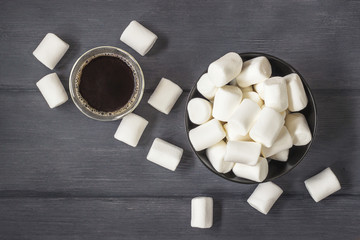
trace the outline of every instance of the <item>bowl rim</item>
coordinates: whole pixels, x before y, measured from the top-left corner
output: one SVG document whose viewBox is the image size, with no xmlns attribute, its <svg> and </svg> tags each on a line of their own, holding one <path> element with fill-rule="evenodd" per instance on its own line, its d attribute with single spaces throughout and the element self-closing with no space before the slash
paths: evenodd
<svg viewBox="0 0 360 240">
<path fill-rule="evenodd" d="M 187 139 L 190 146 L 192 150 L 203 165 L 212 172 L 226 180 L 237 183 L 246 184 L 257 184 L 265 182 L 272 181 L 288 173 L 292 170 L 304 159 L 311 147 L 315 139 L 316 135 L 318 117 L 316 104 L 315 99 L 311 90 L 308 84 L 303 77 L 293 66 L 281 59 L 272 55 L 266 53 L 258 52 L 243 52 L 238 54 L 242 57 L 243 55 L 252 56 L 250 59 L 257 57 L 264 56 L 267 58 L 271 58 L 281 63 L 286 66 L 294 73 L 298 74 L 302 82 L 305 86 L 309 94 L 312 104 L 313 102 L 314 116 L 314 125 L 312 133 L 312 140 L 306 145 L 306 149 L 304 153 L 301 157 L 292 167 L 280 174 L 276 176 L 270 178 L 266 178 L 263 182 L 256 182 L 248 179 L 237 177 L 235 179 L 229 178 L 222 173 L 217 172 L 215 169 L 211 168 L 203 161 L 201 156 L 200 156 L 198 151 L 196 151 L 191 143 L 189 136 L 189 118 L 187 108 L 188 102 L 192 99 L 191 97 L 197 89 L 197 80 L 189 92 L 188 96 L 186 100 L 185 109 L 185 116 L 184 121 Z M 207 73 L 207 69 L 200 75 Z"/>
</svg>

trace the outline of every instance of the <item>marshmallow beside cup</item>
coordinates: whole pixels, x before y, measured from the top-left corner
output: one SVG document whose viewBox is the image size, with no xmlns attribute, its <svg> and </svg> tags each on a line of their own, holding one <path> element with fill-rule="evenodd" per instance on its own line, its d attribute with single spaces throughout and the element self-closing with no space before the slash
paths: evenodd
<svg viewBox="0 0 360 240">
<path fill-rule="evenodd" d="M 133 113 L 129 113 L 129 114 L 123 117 L 119 126 L 114 136 L 114 138 L 127 144 L 133 147 L 136 147 L 145 129 L 148 124 L 148 121 L 140 116 Z"/>
<path fill-rule="evenodd" d="M 274 204 L 281 195 L 283 191 L 280 187 L 275 184 L 271 182 L 265 182 L 267 183 L 262 183 L 258 185 L 247 201 L 251 206 L 260 212 L 266 215 L 270 210 Z"/>
<path fill-rule="evenodd" d="M 192 199 L 191 204 L 191 227 L 202 228 L 211 228 L 213 224 L 213 199 L 210 197 L 196 197 Z"/>
<path fill-rule="evenodd" d="M 268 59 L 264 56 L 260 56 L 249 60 L 244 62 L 243 67 L 240 73 L 236 78 L 237 83 L 240 87 L 244 88 L 258 83 L 263 81 L 271 76 L 272 72 L 272 68 L 270 63 Z"/>
<path fill-rule="evenodd" d="M 36 83 L 37 86 L 48 104 L 50 108 L 54 108 L 64 103 L 68 100 L 68 96 L 57 74 L 56 73 L 52 73 L 45 76 Z"/>
<path fill-rule="evenodd" d="M 54 68 L 67 51 L 69 47 L 69 45 L 61 39 L 54 34 L 52 33 L 48 33 L 33 52 L 33 55 L 42 63 L 47 67 L 52 70 L 54 69 Z"/>
<path fill-rule="evenodd" d="M 152 47 L 156 41 L 158 37 L 152 32 L 136 21 L 134 20 L 130 22 L 130 23 L 123 32 L 120 38 L 120 40 L 132 48 L 141 55 L 144 56 Z"/>
</svg>

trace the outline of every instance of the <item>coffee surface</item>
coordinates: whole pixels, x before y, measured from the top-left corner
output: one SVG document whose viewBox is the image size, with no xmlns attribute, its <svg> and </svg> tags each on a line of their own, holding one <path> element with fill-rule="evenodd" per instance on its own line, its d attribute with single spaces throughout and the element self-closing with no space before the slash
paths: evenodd
<svg viewBox="0 0 360 240">
<path fill-rule="evenodd" d="M 130 99 L 134 91 L 134 78 L 132 69 L 123 61 L 121 59 L 114 56 L 100 56 L 91 60 L 82 70 L 79 86 L 79 91 L 82 97 L 87 101 L 90 106 L 99 111 L 106 112 L 112 112 L 117 110 L 124 106 Z"/>
</svg>

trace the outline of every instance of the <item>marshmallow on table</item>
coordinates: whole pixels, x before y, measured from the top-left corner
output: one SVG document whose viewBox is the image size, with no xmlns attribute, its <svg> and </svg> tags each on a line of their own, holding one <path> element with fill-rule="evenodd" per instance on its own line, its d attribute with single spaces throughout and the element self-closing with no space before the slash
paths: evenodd
<svg viewBox="0 0 360 240">
<path fill-rule="evenodd" d="M 257 84 L 253 85 L 253 87 L 255 91 L 256 92 L 258 93 L 260 98 L 264 100 L 265 98 L 264 88 L 264 84 L 266 80 Z"/>
<path fill-rule="evenodd" d="M 290 149 L 286 149 L 271 156 L 269 157 L 273 160 L 284 162 L 286 162 L 288 160 L 289 150 Z"/>
<path fill-rule="evenodd" d="M 249 99 L 255 102 L 259 105 L 259 107 L 263 106 L 264 104 L 263 100 L 260 98 L 259 94 L 253 91 L 249 91 L 247 92 L 243 92 L 243 99 Z"/>
<path fill-rule="evenodd" d="M 281 195 L 283 191 L 280 187 L 275 184 L 271 182 L 265 182 L 267 183 L 262 183 L 257 186 L 257 187 L 248 199 L 247 202 L 254 208 L 260 212 L 266 215 L 270 210 L 274 204 Z"/>
<path fill-rule="evenodd" d="M 218 89 L 213 82 L 209 77 L 208 73 L 204 73 L 200 78 L 197 83 L 197 90 L 206 98 L 210 100 L 214 98 L 215 94 Z"/>
<path fill-rule="evenodd" d="M 293 145 L 292 137 L 291 136 L 289 132 L 285 126 L 283 126 L 277 138 L 270 148 L 263 146 L 262 151 L 262 155 L 267 158 L 268 157 L 278 153 L 285 150 L 290 149 Z"/>
<path fill-rule="evenodd" d="M 284 120 L 280 113 L 271 108 L 267 107 L 264 107 L 259 114 L 259 115 L 254 125 L 251 129 L 249 133 L 250 136 L 253 140 L 262 144 L 266 147 L 270 148 L 275 141 L 280 132 L 282 127 L 284 124 Z"/>
<path fill-rule="evenodd" d="M 210 197 L 197 197 L 192 199 L 191 204 L 191 227 L 202 228 L 211 228 L 213 223 L 213 199 Z"/>
<path fill-rule="evenodd" d="M 226 134 L 221 124 L 218 120 L 214 119 L 211 120 L 189 131 L 189 138 L 192 145 L 196 151 L 200 151 L 212 146 L 221 141 L 226 135 Z"/>
<path fill-rule="evenodd" d="M 54 34 L 52 33 L 48 33 L 40 43 L 36 49 L 34 50 L 33 55 L 42 63 L 47 67 L 52 70 L 54 69 L 54 68 L 67 51 L 69 47 L 70 46 Z"/>
<path fill-rule="evenodd" d="M 312 135 L 309 128 L 308 124 L 303 114 L 299 113 L 291 113 L 286 116 L 285 120 L 285 124 L 288 129 L 291 136 L 293 140 L 293 144 L 296 146 L 300 146 L 307 145 L 312 139 Z"/>
<path fill-rule="evenodd" d="M 212 106 L 210 102 L 202 98 L 194 98 L 189 101 L 187 108 L 188 114 L 190 121 L 194 123 L 195 124 L 202 124 L 206 122 L 211 118 L 212 114 Z"/>
<path fill-rule="evenodd" d="M 236 86 L 231 86 L 227 85 L 218 89 L 215 95 L 212 114 L 214 118 L 219 120 L 222 121 L 228 121 L 231 116 L 236 108 L 240 103 L 242 99 L 242 93 L 240 89 Z"/>
<path fill-rule="evenodd" d="M 148 124 L 148 121 L 142 117 L 138 115 L 133 113 L 130 113 L 124 117 L 123 118 L 114 136 L 114 138 L 127 144 L 133 147 L 136 147 L 145 129 Z"/>
<path fill-rule="evenodd" d="M 341 186 L 336 176 L 329 167 L 324 170 L 318 174 L 308 179 L 304 182 L 306 187 L 314 201 L 318 202 L 332 194 L 341 189 Z"/>
<path fill-rule="evenodd" d="M 267 79 L 264 84 L 264 97 L 265 97 L 264 101 L 266 106 L 269 107 L 273 108 L 279 112 L 285 111 L 288 107 L 288 99 L 286 83 L 285 79 L 281 77 L 274 77 Z"/>
<path fill-rule="evenodd" d="M 304 89 L 304 87 L 300 78 L 298 74 L 294 73 L 287 75 L 284 78 L 286 82 L 287 86 L 288 102 L 289 106 L 288 106 L 290 111 L 295 112 L 299 111 L 305 108 L 308 102 L 308 99 Z"/>
<path fill-rule="evenodd" d="M 258 182 L 260 182 L 264 181 L 268 174 L 268 161 L 264 158 L 260 157 L 257 164 L 253 166 L 245 164 L 239 163 L 235 163 L 233 168 L 232 170 L 233 172 L 236 176 Z"/>
<path fill-rule="evenodd" d="M 234 112 L 231 116 L 228 122 L 229 126 L 231 126 L 238 129 L 239 134 L 244 136 L 247 135 L 255 120 L 261 110 L 257 103 L 253 101 L 248 99 L 244 99 L 238 106 Z"/>
<path fill-rule="evenodd" d="M 226 143 L 223 141 L 221 141 L 216 144 L 206 149 L 206 155 L 210 162 L 217 172 L 222 173 L 226 173 L 230 171 L 233 167 L 234 163 L 232 162 L 226 162 L 225 163 L 224 158 L 226 151 Z"/>
<path fill-rule="evenodd" d="M 237 128 L 236 127 L 232 127 L 227 123 L 223 125 L 223 126 L 226 132 L 226 139 L 229 141 L 252 141 L 252 140 L 248 134 L 244 136 L 240 134 L 239 133 Z"/>
<path fill-rule="evenodd" d="M 123 32 L 120 38 L 120 40 L 129 46 L 141 55 L 144 56 L 152 47 L 156 41 L 158 37 L 152 32 L 136 21 L 134 19 L 126 28 Z"/>
<path fill-rule="evenodd" d="M 54 108 L 64 103 L 68 100 L 68 96 L 57 74 L 56 73 L 52 73 L 45 76 L 36 83 L 37 86 L 48 104 L 50 108 Z"/>
<path fill-rule="evenodd" d="M 165 141 L 161 139 L 157 138 L 155 138 L 147 156 L 147 160 L 159 165 L 172 171 L 175 171 L 181 159 L 183 153 L 183 149 Z"/>
<path fill-rule="evenodd" d="M 266 57 L 262 56 L 261 56 L 249 60 L 244 62 L 242 70 L 238 76 L 236 78 L 238 85 L 243 88 L 246 87 L 256 84 L 263 81 L 271 76 L 272 72 L 272 69 L 270 63 Z"/>
<path fill-rule="evenodd" d="M 243 63 L 241 58 L 240 55 L 234 52 L 229 52 L 220 58 L 210 64 L 208 68 L 208 73 L 210 78 L 217 87 L 221 87 L 225 85 L 235 78 L 240 72 L 242 68 L 242 63 Z"/>
<path fill-rule="evenodd" d="M 171 81 L 165 78 L 162 78 L 154 91 L 150 97 L 148 101 L 149 104 L 159 111 L 165 114 L 169 114 L 169 113 L 182 93 L 183 91 L 178 85 Z"/>
<path fill-rule="evenodd" d="M 241 163 L 254 166 L 258 162 L 261 150 L 261 144 L 255 142 L 243 141 L 228 141 L 226 147 L 226 155 L 225 153 L 224 161 L 229 162 L 234 162 Z"/>
</svg>

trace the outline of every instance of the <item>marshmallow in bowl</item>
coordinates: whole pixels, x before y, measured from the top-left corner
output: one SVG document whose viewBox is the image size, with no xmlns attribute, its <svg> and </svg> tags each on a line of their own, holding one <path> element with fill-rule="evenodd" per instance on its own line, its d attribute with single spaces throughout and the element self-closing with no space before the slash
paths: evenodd
<svg viewBox="0 0 360 240">
<path fill-rule="evenodd" d="M 213 99 L 215 95 L 215 94 L 218 89 L 213 82 L 209 77 L 208 73 L 204 73 L 200 78 L 197 83 L 197 89 L 203 96 L 209 100 Z"/>
<path fill-rule="evenodd" d="M 221 141 L 216 144 L 206 149 L 206 155 L 210 162 L 217 172 L 221 173 L 225 173 L 230 172 L 234 164 L 233 162 L 226 162 L 225 163 L 224 158 L 226 151 L 226 143 L 223 141 Z"/>
<path fill-rule="evenodd" d="M 247 87 L 258 83 L 263 81 L 271 76 L 272 72 L 272 69 L 269 61 L 266 57 L 262 56 L 261 56 L 249 60 L 244 62 L 242 71 L 240 73 L 236 78 L 237 82 L 238 85 L 243 88 L 243 87 Z"/>
<path fill-rule="evenodd" d="M 229 162 L 234 162 L 241 163 L 253 166 L 256 165 L 259 159 L 260 154 L 261 150 L 261 144 L 255 142 L 245 141 L 228 141 L 226 147 L 226 153 L 224 159 L 224 161 Z"/>
<path fill-rule="evenodd" d="M 275 184 L 271 182 L 265 182 L 267 183 L 262 183 L 258 185 L 247 201 L 251 206 L 260 212 L 266 215 L 270 210 L 274 204 L 281 195 L 283 191 L 280 187 Z"/>
<path fill-rule="evenodd" d="M 270 148 L 268 148 L 264 146 L 262 148 L 262 155 L 267 158 L 278 153 L 291 148 L 293 145 L 292 137 L 291 136 L 289 132 L 285 126 L 283 126 L 277 138 Z"/>
<path fill-rule="evenodd" d="M 123 32 L 120 38 L 120 40 L 129 46 L 141 55 L 144 56 L 152 47 L 156 41 L 158 37 L 152 32 L 136 21 L 134 20 L 130 22 L 130 23 Z"/>
<path fill-rule="evenodd" d="M 271 108 L 268 107 L 264 107 L 260 112 L 258 117 L 250 131 L 249 135 L 253 140 L 262 144 L 266 147 L 270 148 L 275 141 L 279 134 L 283 125 L 284 125 L 284 120 L 280 113 Z"/>
<path fill-rule="evenodd" d="M 254 85 L 253 86 L 254 91 L 258 93 L 260 98 L 263 100 L 265 99 L 264 84 L 266 80 L 265 81 L 258 83 Z"/>
<path fill-rule="evenodd" d="M 243 93 L 248 92 L 252 92 L 253 90 L 252 86 L 248 86 L 248 87 L 241 88 L 241 90 Z"/>
<path fill-rule="evenodd" d="M 238 129 L 236 127 L 232 127 L 227 123 L 223 125 L 223 126 L 226 132 L 226 137 L 227 141 L 252 141 L 252 139 L 250 138 L 249 134 L 245 135 L 246 136 L 239 134 L 239 133 Z"/>
<path fill-rule="evenodd" d="M 269 169 L 268 165 L 268 161 L 264 158 L 260 157 L 256 165 L 252 166 L 246 164 L 240 163 L 235 163 L 233 168 L 232 170 L 234 174 L 238 177 L 239 177 L 251 180 L 256 182 L 260 182 L 264 181 L 268 174 L 268 169 Z"/>
<path fill-rule="evenodd" d="M 293 144 L 296 146 L 300 146 L 307 145 L 312 139 L 312 135 L 307 122 L 303 114 L 299 113 L 291 113 L 286 116 L 285 120 L 285 124 L 288 129 L 291 136 L 293 140 Z"/>
<path fill-rule="evenodd" d="M 318 202 L 332 194 L 341 189 L 341 186 L 338 179 L 331 169 L 329 167 L 324 170 L 316 175 L 308 179 L 304 182 L 306 187 L 314 201 Z"/>
<path fill-rule="evenodd" d="M 259 107 L 263 106 L 264 104 L 263 100 L 261 99 L 259 94 L 253 91 L 249 91 L 247 92 L 243 92 L 243 99 L 249 99 L 255 102 L 259 105 Z"/>
<path fill-rule="evenodd" d="M 284 78 L 280 77 L 274 77 L 267 79 L 264 83 L 264 101 L 266 106 L 274 109 L 278 111 L 279 112 L 285 111 L 288 107 L 288 99 L 286 82 Z"/>
<path fill-rule="evenodd" d="M 43 96 L 48 104 L 50 108 L 54 108 L 64 103 L 68 100 L 68 96 L 57 74 L 56 73 L 52 73 L 45 76 L 39 80 L 36 84 L 40 91 Z"/>
<path fill-rule="evenodd" d="M 48 33 L 40 43 L 34 51 L 33 54 L 37 59 L 47 67 L 52 70 L 54 69 L 54 68 L 64 55 L 68 49 L 69 45 L 53 33 Z"/>
<path fill-rule="evenodd" d="M 236 108 L 240 103 L 242 99 L 242 93 L 240 89 L 236 86 L 231 86 L 227 85 L 218 89 L 215 95 L 212 114 L 215 119 L 222 121 L 228 121 L 231 116 Z"/>
<path fill-rule="evenodd" d="M 202 228 L 211 228 L 213 223 L 213 199 L 210 197 L 196 197 L 192 199 L 191 204 L 191 227 Z"/>
<path fill-rule="evenodd" d="M 191 122 L 198 125 L 202 124 L 206 122 L 211 118 L 212 114 L 212 106 L 210 102 L 202 98 L 194 98 L 189 101 L 189 102 L 187 106 L 188 115 Z"/>
<path fill-rule="evenodd" d="M 287 75 L 284 78 L 286 82 L 287 86 L 289 109 L 291 112 L 295 112 L 300 111 L 306 107 L 308 102 L 308 99 L 306 94 L 301 80 L 298 74 L 294 73 Z"/>
<path fill-rule="evenodd" d="M 220 58 L 210 64 L 208 68 L 208 73 L 210 78 L 217 87 L 221 87 L 225 85 L 235 78 L 241 71 L 243 62 L 239 54 L 234 52 L 229 52 Z"/>
<path fill-rule="evenodd" d="M 130 113 L 124 117 L 123 118 L 114 136 L 114 138 L 127 144 L 133 147 L 136 147 L 145 129 L 148 124 L 148 121 L 142 117 L 138 115 L 133 113 Z"/>
<path fill-rule="evenodd" d="M 211 120 L 189 131 L 189 138 L 192 145 L 196 151 L 200 151 L 212 146 L 221 141 L 226 135 L 226 134 L 221 124 L 218 120 L 214 119 Z"/>
<path fill-rule="evenodd" d="M 284 162 L 286 162 L 288 159 L 289 153 L 289 149 L 286 149 L 271 156 L 269 157 L 273 160 Z"/>
</svg>

